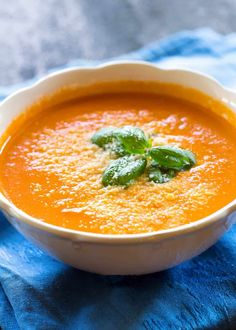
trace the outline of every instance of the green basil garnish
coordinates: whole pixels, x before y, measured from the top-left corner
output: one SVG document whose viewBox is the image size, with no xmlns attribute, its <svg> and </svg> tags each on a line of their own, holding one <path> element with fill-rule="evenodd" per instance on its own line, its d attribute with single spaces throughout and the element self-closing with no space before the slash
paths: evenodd
<svg viewBox="0 0 236 330">
<path fill-rule="evenodd" d="M 147 148 L 151 146 L 149 140 L 141 129 L 131 126 L 125 126 L 121 128 L 115 128 L 109 127 L 100 129 L 99 131 L 92 136 L 92 142 L 102 148 L 107 149 L 115 153 L 119 156 L 127 154 L 143 154 Z"/>
<path fill-rule="evenodd" d="M 154 182 L 157 183 L 165 183 L 169 181 L 177 175 L 177 171 L 173 169 L 167 169 L 161 168 L 156 164 L 151 164 L 148 169 L 147 172 L 149 180 Z"/>
<path fill-rule="evenodd" d="M 120 142 L 126 152 L 130 154 L 143 154 L 147 148 L 151 147 L 149 139 L 146 136 L 144 132 L 140 129 L 136 127 L 130 126 L 125 126 L 119 129 L 118 129 L 116 133 L 116 137 Z"/>
<path fill-rule="evenodd" d="M 105 170 L 102 177 L 102 183 L 104 186 L 115 185 L 127 186 L 144 173 L 146 166 L 147 168 L 147 175 L 150 181 L 157 183 L 164 183 L 169 181 L 172 179 L 181 171 L 189 170 L 192 166 L 196 165 L 196 157 L 191 151 L 168 145 L 166 146 L 156 146 L 152 147 L 152 142 L 139 127 L 125 126 L 120 128 L 108 127 L 101 129 L 92 136 L 91 141 L 95 144 L 104 149 L 110 151 L 111 154 L 115 154 L 119 158 L 111 162 L 109 166 Z"/>
<path fill-rule="evenodd" d="M 118 157 L 122 157 L 128 154 L 127 152 L 119 141 L 115 140 L 113 143 L 106 145 L 106 150 L 109 150 L 112 155 L 114 155 Z"/>
<path fill-rule="evenodd" d="M 174 146 L 161 146 L 157 147 L 153 147 L 153 148 L 149 150 L 148 154 L 159 166 L 167 169 L 182 170 L 190 169 L 192 166 L 196 164 L 196 159 L 194 154 L 190 151 L 185 150 Z"/>
<path fill-rule="evenodd" d="M 102 177 L 102 182 L 104 186 L 113 185 L 118 185 L 125 186 L 129 184 L 143 174 L 144 171 L 146 167 L 147 161 L 145 157 L 139 157 L 131 155 L 129 156 L 125 156 L 121 158 L 115 160 L 110 163 L 110 164 L 105 170 Z"/>
<path fill-rule="evenodd" d="M 96 144 L 97 145 L 102 148 L 105 148 L 106 145 L 112 143 L 116 129 L 111 127 L 107 127 L 101 129 L 94 134 L 91 139 L 92 143 Z"/>
</svg>

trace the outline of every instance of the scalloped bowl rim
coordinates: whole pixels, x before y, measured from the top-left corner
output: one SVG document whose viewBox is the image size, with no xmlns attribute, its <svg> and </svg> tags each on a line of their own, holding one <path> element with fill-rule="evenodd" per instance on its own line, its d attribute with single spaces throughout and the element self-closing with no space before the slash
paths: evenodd
<svg viewBox="0 0 236 330">
<path fill-rule="evenodd" d="M 226 205 L 208 216 L 187 224 L 168 229 L 150 232 L 134 234 L 103 234 L 79 231 L 50 224 L 29 215 L 17 207 L 11 202 L 0 192 L 0 208 L 19 220 L 33 227 L 40 229 L 45 232 L 52 233 L 61 237 L 73 238 L 81 241 L 101 243 L 112 243 L 116 244 L 120 243 L 124 243 L 128 244 L 153 241 L 165 239 L 167 238 L 190 233 L 208 226 L 229 215 L 236 210 L 236 199 Z M 21 88 L 4 99 L 0 104 L 0 108 L 13 98 L 21 94 L 32 91 L 37 88 L 47 80 L 54 77 L 61 75 L 68 72 L 79 71 L 97 71 L 106 68 L 119 65 L 137 65 L 148 66 L 154 69 L 165 72 L 168 71 L 181 73 L 182 72 L 190 74 L 209 81 L 219 88 L 230 97 L 235 97 L 236 101 L 236 92 L 223 86 L 220 82 L 208 75 L 195 70 L 189 69 L 163 68 L 153 64 L 143 61 L 133 60 L 131 61 L 123 60 L 117 61 L 110 61 L 99 65 L 84 67 L 77 66 L 58 70 L 47 75 L 39 79 L 29 86 Z"/>
</svg>

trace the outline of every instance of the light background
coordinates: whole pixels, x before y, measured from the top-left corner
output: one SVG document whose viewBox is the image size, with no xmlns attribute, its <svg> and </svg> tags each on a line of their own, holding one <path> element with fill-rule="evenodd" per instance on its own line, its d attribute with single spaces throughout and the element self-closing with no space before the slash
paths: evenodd
<svg viewBox="0 0 236 330">
<path fill-rule="evenodd" d="M 31 78 L 37 74 L 42 74 L 50 68 L 67 63 L 70 60 L 77 58 L 98 59 L 107 58 L 131 51 L 171 33 L 184 29 L 190 29 L 208 26 L 222 33 L 236 32 L 236 0 L 63 0 L 0 0 L 0 86 L 4 86 Z"/>
</svg>

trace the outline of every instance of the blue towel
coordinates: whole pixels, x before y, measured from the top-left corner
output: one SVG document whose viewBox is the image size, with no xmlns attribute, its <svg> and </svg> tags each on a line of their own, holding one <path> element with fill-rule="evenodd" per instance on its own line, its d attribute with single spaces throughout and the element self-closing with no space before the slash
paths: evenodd
<svg viewBox="0 0 236 330">
<path fill-rule="evenodd" d="M 161 329 L 236 329 L 236 228 L 232 228 L 217 244 L 201 255 L 170 270 L 162 272 L 138 277 L 112 276 L 102 276 L 84 272 L 74 269 L 54 260 L 25 239 L 8 224 L 2 215 L 0 221 L 0 328 L 9 330 L 14 329 L 34 330 L 73 329 L 91 330 L 142 329 L 146 330 Z M 222 36 L 208 29 L 181 32 L 133 53 L 121 57 L 129 59 L 141 59 L 159 64 L 165 67 L 188 67 L 209 73 L 231 88 L 236 88 L 236 34 Z M 4 97 L 19 86 L 0 89 L 0 97 Z M 79 60 L 68 65 L 95 65 L 98 63 Z"/>
</svg>

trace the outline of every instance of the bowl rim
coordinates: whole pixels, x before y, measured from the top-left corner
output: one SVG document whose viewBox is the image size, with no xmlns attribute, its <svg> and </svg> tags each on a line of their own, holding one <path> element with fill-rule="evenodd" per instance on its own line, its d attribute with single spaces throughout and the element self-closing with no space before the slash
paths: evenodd
<svg viewBox="0 0 236 330">
<path fill-rule="evenodd" d="M 163 230 L 134 234 L 105 234 L 86 232 L 66 228 L 50 224 L 31 216 L 15 206 L 11 201 L 0 192 L 0 207 L 4 212 L 20 221 L 19 224 L 22 222 L 36 229 L 39 229 L 48 234 L 52 234 L 76 241 L 85 241 L 89 243 L 129 244 L 142 243 L 146 243 L 152 241 L 157 241 L 169 238 L 173 238 L 182 235 L 192 233 L 210 226 L 230 215 L 234 211 L 236 210 L 236 198 L 229 203 L 215 212 L 205 217 L 190 223 L 172 228 Z M 236 99 L 236 92 L 229 88 L 225 87 L 215 79 L 208 75 L 192 69 L 166 68 L 148 62 L 137 60 L 115 60 L 92 66 L 77 66 L 58 70 L 48 74 L 26 87 L 21 88 L 8 96 L 0 103 L 0 109 L 8 103 L 8 101 L 19 95 L 36 89 L 47 80 L 64 74 L 69 72 L 78 71 L 96 71 L 115 66 L 136 65 L 149 67 L 164 72 L 175 72 L 179 73 L 183 72 L 196 77 L 210 81 L 213 85 L 222 90 L 228 98 L 232 97 Z"/>
</svg>

